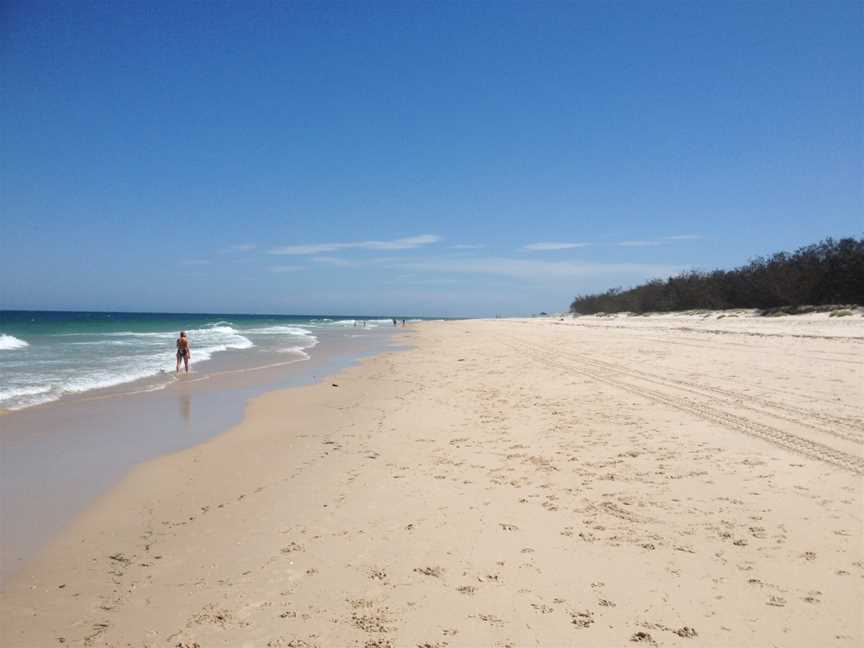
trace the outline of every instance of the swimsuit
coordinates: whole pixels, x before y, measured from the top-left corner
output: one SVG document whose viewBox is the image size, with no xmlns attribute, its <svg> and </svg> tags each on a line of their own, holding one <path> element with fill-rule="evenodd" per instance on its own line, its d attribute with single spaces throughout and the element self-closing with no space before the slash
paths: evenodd
<svg viewBox="0 0 864 648">
<path fill-rule="evenodd" d="M 177 355 L 178 359 L 183 358 L 184 360 L 187 356 L 189 351 L 187 346 L 181 346 L 178 340 L 178 346 Z"/>
</svg>

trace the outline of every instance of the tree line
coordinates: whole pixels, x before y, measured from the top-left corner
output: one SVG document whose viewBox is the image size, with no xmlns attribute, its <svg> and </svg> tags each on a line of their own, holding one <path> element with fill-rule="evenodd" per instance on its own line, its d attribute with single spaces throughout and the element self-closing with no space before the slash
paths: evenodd
<svg viewBox="0 0 864 648">
<path fill-rule="evenodd" d="M 716 270 L 709 272 L 690 270 L 665 280 L 656 279 L 630 289 L 614 288 L 602 293 L 575 296 L 569 310 L 576 314 L 628 312 L 662 312 L 697 309 L 753 308 L 766 310 L 786 308 L 790 312 L 801 306 L 864 304 L 864 239 L 846 238 L 838 240 L 828 238 L 818 243 L 800 248 L 790 253 L 780 252 L 768 257 L 758 257 L 743 266 L 730 270 Z"/>
</svg>

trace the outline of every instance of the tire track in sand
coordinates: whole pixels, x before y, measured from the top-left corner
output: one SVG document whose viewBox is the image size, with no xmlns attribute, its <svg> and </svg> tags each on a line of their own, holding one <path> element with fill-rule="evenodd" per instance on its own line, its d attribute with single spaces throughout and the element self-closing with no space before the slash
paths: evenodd
<svg viewBox="0 0 864 648">
<path fill-rule="evenodd" d="M 700 397 L 716 399 L 725 398 L 731 401 L 723 403 L 760 415 L 782 420 L 792 424 L 807 427 L 821 433 L 858 444 L 864 444 L 864 425 L 856 421 L 807 410 L 786 404 L 777 403 L 766 398 L 737 392 L 719 387 L 658 376 L 636 369 L 623 367 L 578 353 L 555 351 L 557 357 L 592 365 L 599 369 L 622 374 L 663 387 L 684 391 Z M 751 401 L 771 410 L 779 410 L 779 413 L 757 408 L 740 402 L 745 399 Z M 833 428 L 827 428 L 815 423 L 814 419 Z M 800 418 L 793 418 L 790 414 L 796 415 Z"/>
<path fill-rule="evenodd" d="M 623 368 L 601 368 L 592 362 L 590 367 L 579 366 L 559 361 L 559 351 L 544 348 L 517 338 L 510 338 L 510 342 L 502 339 L 502 343 L 517 352 L 547 366 L 575 373 L 697 417 L 769 442 L 791 451 L 850 471 L 864 476 L 864 458 L 762 423 L 720 410 L 711 405 L 726 405 L 707 395 L 702 397 L 715 403 L 697 402 L 689 398 L 661 392 L 644 386 L 635 385 L 616 378 L 616 374 L 627 373 Z"/>
</svg>

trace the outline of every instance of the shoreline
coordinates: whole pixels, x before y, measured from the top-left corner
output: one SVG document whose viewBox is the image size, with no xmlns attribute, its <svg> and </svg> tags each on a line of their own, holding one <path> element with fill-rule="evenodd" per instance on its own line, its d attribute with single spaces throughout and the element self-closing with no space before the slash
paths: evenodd
<svg viewBox="0 0 864 648">
<path fill-rule="evenodd" d="M 360 341 L 327 342 L 306 359 L 269 366 L 241 366 L 229 359 L 209 360 L 206 369 L 157 388 L 125 391 L 126 385 L 99 393 L 77 395 L 5 413 L 2 436 L 3 462 L 2 505 L 6 522 L 0 530 L 0 591 L 13 573 L 101 495 L 118 483 L 133 466 L 206 441 L 227 431 L 243 419 L 246 401 L 259 395 L 283 388 L 312 383 L 394 345 L 399 336 L 385 329 Z"/>
<path fill-rule="evenodd" d="M 0 369 L 9 372 L 7 384 L 0 391 L 3 411 L 24 411 L 51 404 L 129 395 L 169 388 L 179 380 L 205 380 L 218 375 L 282 367 L 309 359 L 308 351 L 324 340 L 326 345 L 339 338 L 354 338 L 380 334 L 384 319 L 365 320 L 360 334 L 350 335 L 351 327 L 357 320 L 336 320 L 318 317 L 234 315 L 235 322 L 206 315 L 60 312 L 24 312 L 4 324 L 4 329 L 20 336 L 2 333 L 0 337 L 17 342 L 3 348 Z M 174 372 L 173 328 L 189 329 L 190 336 L 194 336 L 192 359 L 198 378 Z M 116 353 L 96 355 L 86 353 L 101 346 Z M 34 363 L 46 370 L 33 372 L 28 369 Z M 104 355 L 113 357 L 109 365 L 101 360 Z"/>
<path fill-rule="evenodd" d="M 835 362 L 860 356 L 859 344 L 846 340 L 730 336 L 688 331 L 626 331 L 545 320 L 477 320 L 416 325 L 412 349 L 369 357 L 322 383 L 268 392 L 248 402 L 242 422 L 205 443 L 141 464 L 83 514 L 0 594 L 0 615 L 9 646 L 50 645 L 62 637 L 66 645 L 299 646 L 359 645 L 622 645 L 634 638 L 677 647 L 696 635 L 699 645 L 855 645 L 864 635 L 856 613 L 863 599 L 861 426 L 857 366 L 837 372 Z M 812 450 L 828 446 L 840 462 Z"/>
</svg>

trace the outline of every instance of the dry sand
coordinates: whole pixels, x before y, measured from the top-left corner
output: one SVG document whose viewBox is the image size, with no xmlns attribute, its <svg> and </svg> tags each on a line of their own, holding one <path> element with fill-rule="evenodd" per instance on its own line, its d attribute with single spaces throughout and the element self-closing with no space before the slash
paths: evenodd
<svg viewBox="0 0 864 648">
<path fill-rule="evenodd" d="M 378 356 L 319 385 L 267 394 L 251 402 L 244 423 L 208 443 L 143 465 L 95 505 L 14 579 L 0 600 L 2 646 L 306 647 L 313 646 L 628 646 L 857 646 L 862 644 L 864 432 L 864 319 L 816 316 L 759 319 L 740 317 L 597 318 L 426 323 L 416 327 L 414 350 Z"/>
</svg>

